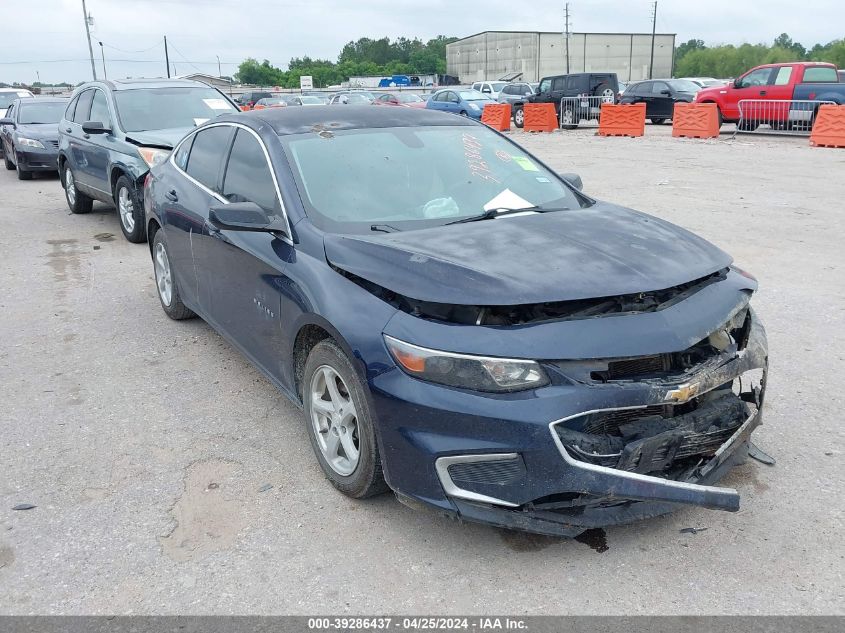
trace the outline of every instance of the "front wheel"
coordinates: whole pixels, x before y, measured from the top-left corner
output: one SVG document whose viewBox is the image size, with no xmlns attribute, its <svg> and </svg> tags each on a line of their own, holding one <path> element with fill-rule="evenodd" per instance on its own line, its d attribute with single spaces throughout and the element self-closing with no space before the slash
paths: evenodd
<svg viewBox="0 0 845 633">
<path fill-rule="evenodd" d="M 650 120 L 653 125 L 662 125 L 665 123 L 666 119 L 664 118 L 651 118 Z"/>
<path fill-rule="evenodd" d="M 518 106 L 514 109 L 514 113 L 513 115 L 515 127 L 522 129 L 524 125 L 524 111 L 522 107 Z"/>
<path fill-rule="evenodd" d="M 163 231 L 159 230 L 155 234 L 152 251 L 156 286 L 161 305 L 167 316 L 174 320 L 181 320 L 195 317 L 194 313 L 182 303 L 171 265 L 169 253 L 163 235 Z"/>
<path fill-rule="evenodd" d="M 21 167 L 20 163 L 18 163 L 16 168 L 17 170 L 17 176 L 18 180 L 27 181 L 33 179 L 33 172 L 26 170 Z"/>
<path fill-rule="evenodd" d="M 77 190 L 74 175 L 70 167 L 64 166 L 63 183 L 67 203 L 72 213 L 77 214 L 83 214 L 91 211 L 93 202 L 92 198 L 88 197 Z"/>
<path fill-rule="evenodd" d="M 324 339 L 312 349 L 306 361 L 302 383 L 302 400 L 310 440 L 319 464 L 332 485 L 345 495 L 354 498 L 364 498 L 385 492 L 388 488 L 384 479 L 375 433 L 373 420 L 361 381 L 343 350 L 332 339 Z"/>
<path fill-rule="evenodd" d="M 5 166 L 7 170 L 12 171 L 16 169 L 15 165 L 10 159 L 7 153 L 4 157 Z"/>
<path fill-rule="evenodd" d="M 574 110 L 570 107 L 565 107 L 562 111 L 560 119 L 561 127 L 565 129 L 574 129 L 578 127 L 579 121 Z"/>
<path fill-rule="evenodd" d="M 115 204 L 119 217 L 121 229 L 127 240 L 134 243 L 140 243 L 146 241 L 146 234 L 144 222 L 144 211 L 143 206 L 137 199 L 134 186 L 127 176 L 123 175 L 116 181 L 114 192 Z"/>
</svg>

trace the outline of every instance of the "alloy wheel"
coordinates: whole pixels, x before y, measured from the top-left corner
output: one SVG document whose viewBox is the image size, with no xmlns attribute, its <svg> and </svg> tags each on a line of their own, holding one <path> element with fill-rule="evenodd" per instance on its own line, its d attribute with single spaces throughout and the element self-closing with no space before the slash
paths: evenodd
<svg viewBox="0 0 845 633">
<path fill-rule="evenodd" d="M 322 456 L 332 469 L 341 476 L 349 476 L 356 470 L 360 457 L 360 441 L 356 408 L 348 388 L 339 374 L 329 365 L 321 365 L 313 374 L 309 390 L 310 400 L 310 417 Z"/>
<path fill-rule="evenodd" d="M 76 199 L 76 192 L 73 174 L 69 167 L 65 172 L 65 188 L 67 199 L 71 206 L 75 205 Z"/>
<path fill-rule="evenodd" d="M 172 299 L 172 275 L 168 255 L 163 243 L 159 242 L 155 248 L 154 266 L 155 270 L 156 283 L 161 300 L 165 306 L 170 306 Z"/>
<path fill-rule="evenodd" d="M 562 116 L 562 125 L 574 125 L 574 115 L 573 110 L 565 109 Z"/>
<path fill-rule="evenodd" d="M 524 123 L 524 112 L 522 108 L 516 110 L 514 116 L 515 124 L 520 128 Z"/>
<path fill-rule="evenodd" d="M 123 225 L 127 233 L 132 233 L 135 229 L 134 206 L 129 190 L 125 187 L 121 187 L 118 193 L 118 208 L 121 222 Z"/>
</svg>

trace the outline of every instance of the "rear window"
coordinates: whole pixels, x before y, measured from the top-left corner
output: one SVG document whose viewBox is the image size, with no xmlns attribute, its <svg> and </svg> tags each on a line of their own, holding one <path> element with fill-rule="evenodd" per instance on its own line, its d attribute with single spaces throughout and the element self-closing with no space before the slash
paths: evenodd
<svg viewBox="0 0 845 633">
<path fill-rule="evenodd" d="M 233 129 L 229 126 L 215 126 L 201 131 L 196 134 L 189 154 L 186 172 L 193 178 L 209 189 L 218 190 L 217 181 L 225 153 L 228 149 L 228 145 Z"/>
<path fill-rule="evenodd" d="M 809 67 L 805 69 L 803 81 L 806 83 L 824 83 L 831 82 L 835 83 L 840 81 L 835 68 L 831 67 Z"/>
<path fill-rule="evenodd" d="M 115 91 L 114 96 L 118 116 L 126 133 L 177 128 L 191 128 L 221 114 L 237 112 L 234 106 L 215 89 L 204 87 L 165 87 Z"/>
</svg>

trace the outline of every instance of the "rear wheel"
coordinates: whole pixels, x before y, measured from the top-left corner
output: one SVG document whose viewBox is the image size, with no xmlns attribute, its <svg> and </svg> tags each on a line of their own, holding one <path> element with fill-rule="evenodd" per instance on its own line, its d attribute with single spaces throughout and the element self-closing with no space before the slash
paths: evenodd
<svg viewBox="0 0 845 633">
<path fill-rule="evenodd" d="M 522 106 L 516 106 L 514 110 L 513 119 L 514 117 L 514 123 L 517 128 L 523 128 L 524 124 L 524 111 Z"/>
<path fill-rule="evenodd" d="M 745 131 L 752 132 L 756 130 L 759 124 L 754 121 L 741 120 L 737 124 L 737 129 L 741 131 Z"/>
<path fill-rule="evenodd" d="M 339 491 L 353 498 L 369 497 L 387 490 L 376 440 L 374 425 L 362 383 L 343 350 L 332 339 L 325 339 L 317 344 L 308 355 L 302 381 L 302 397 L 310 440 L 319 464 L 328 479 Z"/>
<path fill-rule="evenodd" d="M 92 208 L 93 200 L 76 189 L 74 174 L 70 168 L 65 165 L 62 179 L 68 205 L 72 213 L 77 214 L 81 214 L 90 212 Z"/>
<path fill-rule="evenodd" d="M 190 318 L 196 315 L 182 303 L 171 265 L 168 251 L 163 236 L 163 232 L 160 230 L 155 233 L 152 250 L 156 285 L 161 305 L 167 316 L 174 320 L 181 320 Z"/>
<path fill-rule="evenodd" d="M 116 180 L 114 191 L 115 205 L 117 209 L 122 231 L 127 240 L 134 243 L 140 243 L 146 241 L 146 236 L 143 205 L 138 201 L 134 186 L 127 176 L 123 175 Z"/>
<path fill-rule="evenodd" d="M 651 118 L 650 120 L 653 125 L 662 125 L 665 123 L 666 119 L 664 118 Z"/>
<path fill-rule="evenodd" d="M 567 129 L 574 129 L 578 127 L 579 121 L 574 110 L 571 106 L 567 106 L 562 110 L 560 118 L 562 128 Z"/>
</svg>

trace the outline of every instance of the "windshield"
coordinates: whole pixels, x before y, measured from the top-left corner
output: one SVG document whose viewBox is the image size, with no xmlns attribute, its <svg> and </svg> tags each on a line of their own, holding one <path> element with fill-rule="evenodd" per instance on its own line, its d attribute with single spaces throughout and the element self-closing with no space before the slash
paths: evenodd
<svg viewBox="0 0 845 633">
<path fill-rule="evenodd" d="M 31 94 L 23 92 L 0 92 L 0 109 L 7 109 L 15 99 L 20 98 L 30 98 L 33 96 Z"/>
<path fill-rule="evenodd" d="M 313 96 L 302 96 L 301 99 L 302 104 L 307 105 L 320 105 L 323 103 L 321 99 Z"/>
<path fill-rule="evenodd" d="M 493 92 L 500 92 L 505 85 L 507 85 L 506 82 L 492 82 L 491 84 Z"/>
<path fill-rule="evenodd" d="M 470 90 L 468 91 L 460 91 L 459 94 L 460 98 L 465 101 L 490 100 L 488 96 L 478 91 L 474 90 Z"/>
<path fill-rule="evenodd" d="M 483 127 L 471 126 L 427 126 L 421 127 L 377 128 L 280 136 L 293 168 L 295 178 L 308 215 L 323 230 L 341 233 L 370 233 L 372 225 L 385 224 L 392 230 L 407 230 L 442 225 L 455 220 L 477 215 L 491 208 L 525 208 L 533 206 L 554 209 L 578 208 L 582 201 L 563 183 L 514 144 Z"/>
<path fill-rule="evenodd" d="M 63 102 L 37 103 L 22 103 L 19 112 L 19 122 L 22 124 L 57 124 L 61 119 L 67 107 L 67 103 Z"/>
<path fill-rule="evenodd" d="M 698 92 L 702 87 L 692 81 L 686 80 L 671 80 L 667 82 L 671 88 L 677 92 L 689 92 L 693 93 Z"/>
<path fill-rule="evenodd" d="M 403 93 L 396 95 L 397 100 L 401 103 L 414 103 L 424 101 L 420 97 L 414 94 Z"/>
<path fill-rule="evenodd" d="M 217 91 L 211 88 L 200 88 L 164 87 L 114 91 L 114 96 L 120 121 L 125 132 L 139 132 L 143 131 L 193 127 L 219 115 L 239 111 Z"/>
</svg>

